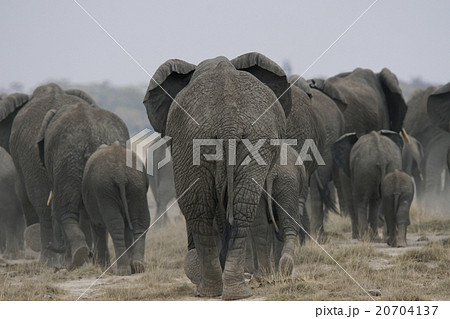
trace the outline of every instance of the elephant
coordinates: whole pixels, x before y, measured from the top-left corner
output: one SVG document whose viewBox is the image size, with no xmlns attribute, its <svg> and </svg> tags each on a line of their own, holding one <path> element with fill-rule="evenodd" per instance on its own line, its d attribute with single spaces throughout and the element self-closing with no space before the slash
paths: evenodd
<svg viewBox="0 0 450 319">
<path fill-rule="evenodd" d="M 25 222 L 22 209 L 21 204 L 16 192 L 17 173 L 12 159 L 8 152 L 4 148 L 0 147 L 0 232 L 0 252 L 2 252 L 6 258 L 15 259 L 19 257 L 24 248 L 24 236 Z"/>
<path fill-rule="evenodd" d="M 28 95 L 20 93 L 15 93 L 11 94 L 2 94 L 2 98 L 0 100 L 0 146 L 10 154 L 9 140 L 10 140 L 12 125 L 15 118 L 20 109 L 29 99 Z M 30 248 L 36 251 L 40 251 L 40 242 L 39 237 L 33 235 L 33 229 L 39 228 L 39 218 L 32 208 L 30 209 L 26 209 L 27 207 L 31 207 L 31 205 L 25 194 L 26 194 L 25 186 L 21 180 L 17 177 L 16 184 L 16 194 L 20 200 L 20 205 L 25 207 L 22 211 L 26 213 L 25 219 L 26 219 L 27 232 L 25 233 L 32 239 L 28 241 Z"/>
<path fill-rule="evenodd" d="M 19 176 L 20 190 L 20 198 L 27 225 L 25 236 L 28 245 L 37 250 L 41 249 L 40 262 L 49 266 L 61 267 L 62 254 L 59 249 L 62 244 L 61 236 L 54 235 L 51 208 L 47 205 L 51 187 L 46 170 L 42 167 L 36 142 L 36 137 L 39 132 L 42 121 L 49 110 L 53 108 L 57 109 L 65 105 L 81 102 L 94 105 L 96 103 L 85 93 L 78 90 L 68 90 L 64 91 L 55 84 L 51 83 L 37 87 L 31 96 L 23 94 L 12 94 L 0 102 L 2 111 L 0 126 L 5 129 L 6 134 L 10 133 L 9 142 L 9 149 Z M 40 238 L 35 238 L 38 233 Z M 40 231 L 36 231 L 36 225 Z"/>
<path fill-rule="evenodd" d="M 171 160 L 162 167 L 158 168 L 159 163 L 166 158 L 167 145 L 156 148 L 152 154 L 153 158 L 153 174 L 149 175 L 149 184 L 157 206 L 155 218 L 158 222 L 154 227 L 167 225 L 169 221 L 167 214 L 165 214 L 167 208 L 170 203 L 176 199 L 173 171 L 173 163 Z M 158 141 L 154 141 L 155 144 Z"/>
<path fill-rule="evenodd" d="M 80 101 L 72 104 L 67 104 L 57 109 L 49 109 L 42 121 L 36 140 L 41 165 L 45 168 L 51 188 L 51 200 L 52 214 L 63 231 L 64 237 L 68 245 L 67 252 L 71 260 L 71 267 L 78 267 L 88 261 L 90 249 L 86 241 L 87 232 L 82 230 L 79 224 L 81 212 L 84 208 L 82 198 L 82 181 L 84 169 L 87 161 L 100 145 L 105 144 L 109 145 L 117 140 L 124 145 L 129 138 L 128 130 L 124 122 L 116 115 L 95 105 Z"/>
<path fill-rule="evenodd" d="M 284 163 L 283 159 L 283 152 L 280 158 L 280 162 L 275 164 L 269 175 L 266 185 L 266 189 L 260 200 L 255 219 L 250 229 L 250 241 L 246 243 L 252 245 L 251 254 L 246 256 L 252 258 L 255 275 L 271 275 L 276 269 L 284 276 L 290 276 L 293 270 L 294 262 L 294 250 L 296 238 L 300 232 L 303 242 L 305 235 L 304 231 L 307 227 L 300 211 L 300 196 L 302 192 L 307 192 L 308 183 L 304 165 L 299 163 L 299 155 L 291 146 L 285 145 L 287 149 Z"/>
<path fill-rule="evenodd" d="M 155 130 L 171 137 L 175 187 L 180 208 L 186 220 L 190 251 L 194 248 L 200 263 L 200 281 L 197 287 L 197 295 L 210 297 L 222 295 L 224 300 L 241 299 L 253 295 L 244 278 L 245 248 L 246 238 L 255 216 L 262 192 L 261 186 L 265 184 L 270 168 L 279 155 L 280 145 L 274 145 L 269 141 L 282 139 L 285 135 L 286 117 L 290 111 L 292 102 L 291 93 L 285 72 L 276 64 L 262 54 L 251 52 L 230 60 L 223 56 L 203 61 L 197 66 L 181 60 L 169 60 L 160 66 L 150 81 L 144 100 L 150 123 Z M 213 145 L 202 147 L 204 156 L 193 164 L 193 156 L 199 155 L 199 147 L 194 150 L 194 143 L 210 140 Z M 209 160 L 216 149 L 228 160 Z M 217 242 L 221 242 L 221 252 L 217 250 Z M 187 256 L 196 256 L 191 251 Z M 258 156 L 254 156 L 256 147 Z"/>
<path fill-rule="evenodd" d="M 423 179 L 422 170 L 423 161 L 424 157 L 424 153 L 422 145 L 418 140 L 411 135 L 407 134 L 404 138 L 404 145 L 402 151 L 402 166 L 404 171 L 409 175 L 413 177 L 417 184 L 421 183 Z"/>
<path fill-rule="evenodd" d="M 368 225 L 370 225 L 369 235 L 372 240 L 376 239 L 378 234 L 378 223 L 380 200 L 381 199 L 380 188 L 381 183 L 386 174 L 396 169 L 402 170 L 402 164 L 401 149 L 403 146 L 403 141 L 400 135 L 395 132 L 386 130 L 382 130 L 378 132 L 373 131 L 359 138 L 355 133 L 348 133 L 344 135 L 335 142 L 332 150 L 333 158 L 336 162 L 350 178 L 351 184 L 353 204 L 355 208 L 354 213 L 350 215 L 352 224 L 352 236 L 362 239 L 367 235 L 368 229 Z"/>
<path fill-rule="evenodd" d="M 425 90 L 417 89 L 408 101 L 408 112 L 405 118 L 405 129 L 419 141 L 423 145 L 424 158 L 423 163 L 421 168 L 423 173 L 423 182 L 417 183 L 417 193 L 420 205 L 426 208 L 446 209 L 450 195 L 450 176 L 447 169 L 447 154 L 450 147 L 449 118 L 450 84 L 448 83 L 438 88 L 433 86 L 429 87 Z M 444 175 L 444 181 L 441 180 Z"/>
<path fill-rule="evenodd" d="M 406 247 L 407 244 L 406 239 L 407 227 L 410 223 L 409 216 L 410 208 L 414 195 L 414 184 L 410 175 L 403 171 L 396 169 L 386 174 L 381 183 L 381 208 L 387 228 L 387 244 L 393 247 Z"/>
<path fill-rule="evenodd" d="M 343 114 L 345 125 L 344 133 L 351 133 L 355 132 L 357 137 L 359 137 L 372 131 L 385 130 L 389 130 L 399 133 L 401 130 L 407 109 L 397 77 L 387 68 L 383 68 L 378 74 L 369 69 L 357 68 L 354 71 L 341 73 L 325 80 L 321 79 L 314 79 L 310 80 L 310 85 L 314 88 L 316 88 L 332 98 Z M 336 185 L 338 190 L 340 209 L 352 216 L 354 211 L 352 196 L 351 182 L 346 174 L 340 169 L 337 180 L 339 185 Z M 357 234 L 353 232 L 353 237 L 357 239 Z"/>
<path fill-rule="evenodd" d="M 330 208 L 335 211 L 338 211 L 330 198 L 330 191 L 328 187 L 329 183 L 338 178 L 338 169 L 333 160 L 331 153 L 332 146 L 335 141 L 344 134 L 345 124 L 343 116 L 341 112 L 334 101 L 321 91 L 312 86 L 304 79 L 297 75 L 293 75 L 288 79 L 293 83 L 301 88 L 311 96 L 312 108 L 319 120 L 323 125 L 325 129 L 325 139 L 321 154 L 324 161 L 324 165 L 318 166 L 310 181 L 311 211 L 311 227 L 312 235 L 322 242 L 326 240 L 326 236 L 323 227 L 324 213 Z"/>
<path fill-rule="evenodd" d="M 145 235 L 150 223 L 150 217 L 146 194 L 148 190 L 148 183 L 147 174 L 126 165 L 126 157 L 128 150 L 117 141 L 110 146 L 104 145 L 100 146 L 96 152 L 90 156 L 85 166 L 82 183 L 82 196 L 85 207 L 90 220 L 94 239 L 94 257 L 97 263 L 103 266 L 109 266 L 108 232 L 113 241 L 117 262 L 117 274 L 122 275 L 127 275 L 144 272 Z M 136 155 L 133 151 L 132 157 L 135 163 Z M 126 249 L 131 249 L 126 253 Z"/>
</svg>

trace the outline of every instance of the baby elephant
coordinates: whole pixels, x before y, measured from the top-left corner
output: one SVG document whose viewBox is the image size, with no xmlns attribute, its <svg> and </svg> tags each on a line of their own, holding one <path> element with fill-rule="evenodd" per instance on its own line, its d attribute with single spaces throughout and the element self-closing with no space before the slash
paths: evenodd
<svg viewBox="0 0 450 319">
<path fill-rule="evenodd" d="M 145 233 L 150 223 L 150 217 L 146 194 L 148 189 L 148 180 L 145 172 L 141 172 L 134 168 L 126 166 L 126 149 L 117 141 L 110 146 L 102 145 L 97 150 L 89 159 L 85 167 L 82 186 L 83 201 L 91 223 L 94 243 L 94 257 L 96 262 L 104 266 L 109 265 L 108 242 L 107 230 L 111 236 L 114 246 L 116 258 L 119 258 L 117 262 L 117 274 L 122 275 L 127 275 L 144 271 Z M 136 160 L 136 154 L 133 153 L 133 164 Z M 123 253 L 133 244 L 126 254 Z"/>
<path fill-rule="evenodd" d="M 393 247 L 406 247 L 406 231 L 407 227 L 410 223 L 409 214 L 411 204 L 414 194 L 414 187 L 412 179 L 409 175 L 402 171 L 395 169 L 384 177 L 381 185 L 382 209 L 387 227 L 387 244 Z"/>
</svg>

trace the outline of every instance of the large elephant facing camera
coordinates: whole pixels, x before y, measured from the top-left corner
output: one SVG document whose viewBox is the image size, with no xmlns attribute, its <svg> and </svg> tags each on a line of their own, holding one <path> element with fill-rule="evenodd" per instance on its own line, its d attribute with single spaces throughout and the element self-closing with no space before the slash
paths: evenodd
<svg viewBox="0 0 450 319">
<path fill-rule="evenodd" d="M 221 57 L 203 61 L 198 66 L 179 60 L 170 60 L 160 66 L 150 83 L 144 101 L 151 124 L 158 131 L 171 137 L 175 184 L 181 210 L 186 219 L 187 229 L 193 241 L 189 248 L 195 247 L 200 263 L 201 278 L 197 288 L 198 294 L 202 296 L 220 296 L 224 299 L 240 299 L 253 295 L 244 280 L 245 246 L 246 237 L 255 215 L 262 192 L 260 185 L 264 185 L 270 168 L 279 157 L 279 146 L 270 144 L 270 139 L 279 139 L 284 137 L 287 116 L 291 107 L 291 96 L 285 72 L 275 63 L 259 53 L 248 53 L 231 60 Z M 209 161 L 201 155 L 199 165 L 193 165 L 193 139 L 209 139 L 222 140 L 223 160 Z M 243 142 L 255 145 L 261 140 L 258 151 L 264 164 L 258 165 Z M 201 154 L 215 154 L 215 146 L 201 147 Z M 236 158 L 235 165 L 227 158 L 235 142 Z M 223 258 L 219 259 L 219 249 L 221 238 L 222 242 L 220 254 Z M 247 162 L 247 158 L 252 160 L 246 165 L 242 165 L 243 161 Z"/>
</svg>

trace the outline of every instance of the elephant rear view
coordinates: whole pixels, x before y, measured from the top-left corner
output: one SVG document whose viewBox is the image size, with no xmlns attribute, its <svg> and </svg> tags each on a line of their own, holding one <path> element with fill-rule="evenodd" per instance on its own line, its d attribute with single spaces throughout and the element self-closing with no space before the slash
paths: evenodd
<svg viewBox="0 0 450 319">
<path fill-rule="evenodd" d="M 403 145 L 403 141 L 400 135 L 394 132 L 382 130 L 378 132 L 374 131 L 359 138 L 353 133 L 346 134 L 333 144 L 333 157 L 336 162 L 350 178 L 351 182 L 352 196 L 352 207 L 350 216 L 352 223 L 352 232 L 354 238 L 361 238 L 366 235 L 368 228 L 368 224 L 370 224 L 370 233 L 371 239 L 375 239 L 378 234 L 378 212 L 381 198 L 380 189 L 381 182 L 386 174 L 393 170 L 402 168 L 401 149 Z"/>
<path fill-rule="evenodd" d="M 410 223 L 409 214 L 411 205 L 414 195 L 414 185 L 412 179 L 409 175 L 402 171 L 395 169 L 395 170 L 387 174 L 384 178 L 381 185 L 382 207 L 382 212 L 385 218 L 387 229 L 387 242 L 390 246 L 397 247 L 405 247 L 407 243 L 406 238 L 407 227 Z"/>
<path fill-rule="evenodd" d="M 245 247 L 246 237 L 255 215 L 262 191 L 259 185 L 264 185 L 270 168 L 278 157 L 280 147 L 269 143 L 273 139 L 282 139 L 285 133 L 286 117 L 290 111 L 292 101 L 286 74 L 276 63 L 259 53 L 247 53 L 232 60 L 222 57 L 202 61 L 198 66 L 179 60 L 170 60 L 160 66 L 151 80 L 144 101 L 150 122 L 156 130 L 171 137 L 176 192 L 179 197 L 179 206 L 186 219 L 187 229 L 192 238 L 200 263 L 201 278 L 197 288 L 198 295 L 211 297 L 222 295 L 223 299 L 242 299 L 252 295 L 250 288 L 246 285 L 244 277 Z M 223 237 L 223 257 L 220 261 L 216 243 Z M 219 153 L 225 154 L 222 159 L 210 160 L 216 146 Z M 208 143 L 198 150 L 194 147 L 194 143 Z M 258 153 L 257 162 L 250 150 L 254 152 L 256 147 Z M 199 162 L 192 162 L 197 153 Z M 208 157 L 200 156 L 199 150 Z M 225 260 L 223 270 L 220 263 Z"/>
<path fill-rule="evenodd" d="M 12 158 L 4 148 L 0 147 L 0 250 L 5 256 L 7 258 L 15 259 L 24 248 L 24 236 L 25 222 L 20 201 L 16 193 L 17 173 Z"/>
<path fill-rule="evenodd" d="M 450 196 L 450 175 L 447 169 L 447 154 L 450 149 L 450 135 L 449 131 L 450 119 L 450 83 L 439 87 L 435 87 L 431 86 L 424 90 L 416 90 L 408 101 L 408 112 L 405 118 L 405 127 L 409 133 L 415 137 L 421 144 L 423 148 L 424 157 L 422 165 L 423 181 L 416 181 L 417 187 L 417 196 L 420 202 L 427 210 L 436 209 L 444 211 L 448 211 L 449 200 Z"/>
<path fill-rule="evenodd" d="M 107 231 L 111 236 L 114 246 L 117 263 L 117 273 L 122 276 L 144 271 L 145 235 L 150 223 L 150 217 L 146 194 L 148 189 L 147 174 L 126 165 L 126 152 L 132 150 L 126 150 L 118 141 L 109 146 L 103 145 L 89 158 L 84 171 L 82 187 L 83 201 L 90 220 L 94 238 L 94 259 L 104 267 L 109 264 Z M 133 162 L 137 160 L 137 156 L 133 153 Z M 125 253 L 128 248 L 129 252 Z"/>
<path fill-rule="evenodd" d="M 93 106 L 86 103 L 67 104 L 59 109 L 52 109 L 47 112 L 41 124 L 41 128 L 37 137 L 37 147 L 42 166 L 44 166 L 51 186 L 52 194 L 51 201 L 52 213 L 59 225 L 61 225 L 66 239 L 69 244 L 70 253 L 72 266 L 79 266 L 88 260 L 89 249 L 86 239 L 89 233 L 83 232 L 79 224 L 80 217 L 84 208 L 81 194 L 83 173 L 87 161 L 100 145 L 105 144 L 109 145 L 117 141 L 124 145 L 129 138 L 128 130 L 124 122 L 116 115 L 97 106 Z"/>
</svg>

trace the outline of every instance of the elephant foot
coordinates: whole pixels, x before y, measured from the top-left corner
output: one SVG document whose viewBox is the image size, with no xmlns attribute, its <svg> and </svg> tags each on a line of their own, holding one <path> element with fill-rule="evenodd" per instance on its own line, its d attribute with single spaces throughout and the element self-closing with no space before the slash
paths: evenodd
<svg viewBox="0 0 450 319">
<path fill-rule="evenodd" d="M 316 240 L 319 244 L 323 244 L 327 242 L 328 238 L 328 235 L 322 230 L 319 231 L 314 234 L 316 235 L 313 235 Z"/>
<path fill-rule="evenodd" d="M 8 252 L 4 253 L 4 257 L 9 260 L 14 260 L 23 258 L 24 254 L 23 252 L 19 251 L 16 251 L 12 252 Z"/>
<path fill-rule="evenodd" d="M 40 229 L 40 225 L 39 223 L 28 226 L 25 230 L 24 233 L 24 239 L 27 246 L 28 247 L 32 250 L 36 252 L 40 252 L 41 250 L 41 242 Z"/>
<path fill-rule="evenodd" d="M 294 265 L 294 261 L 292 256 L 288 254 L 283 254 L 283 255 L 280 260 L 279 265 L 279 271 L 282 276 L 288 277 L 292 275 Z"/>
<path fill-rule="evenodd" d="M 55 268 L 63 268 L 64 264 L 63 261 L 64 257 L 63 254 L 60 254 L 55 252 L 48 249 L 43 249 L 45 250 L 41 251 L 39 262 L 44 265 L 48 267 Z"/>
<path fill-rule="evenodd" d="M 141 273 L 145 272 L 145 266 L 143 261 L 137 260 L 133 260 L 131 263 L 131 273 L 133 274 L 137 273 Z"/>
<path fill-rule="evenodd" d="M 75 267 L 79 267 L 83 265 L 85 263 L 89 261 L 89 255 L 90 251 L 88 247 L 84 245 L 83 246 L 76 248 L 72 253 L 72 266 Z"/>
<path fill-rule="evenodd" d="M 359 233 L 357 232 L 352 232 L 352 239 L 359 239 Z"/>
<path fill-rule="evenodd" d="M 222 295 L 223 286 L 222 281 L 222 280 L 211 282 L 209 282 L 205 280 L 201 280 L 200 283 L 197 288 L 197 295 L 201 297 L 217 297 L 221 295 Z"/>
<path fill-rule="evenodd" d="M 233 285 L 226 285 L 223 290 L 222 297 L 223 300 L 236 300 L 248 298 L 252 296 L 253 296 L 253 294 L 251 290 L 245 283 L 246 282 L 240 282 L 240 283 Z"/>
<path fill-rule="evenodd" d="M 184 270 L 186 275 L 193 284 L 199 285 L 199 284 L 201 280 L 201 267 L 200 262 L 196 249 L 192 249 L 187 252 L 187 253 L 184 260 Z"/>
<path fill-rule="evenodd" d="M 123 265 L 119 266 L 119 264 L 116 269 L 112 272 L 116 275 L 121 276 L 130 276 L 132 273 L 131 266 L 129 265 Z"/>
</svg>

